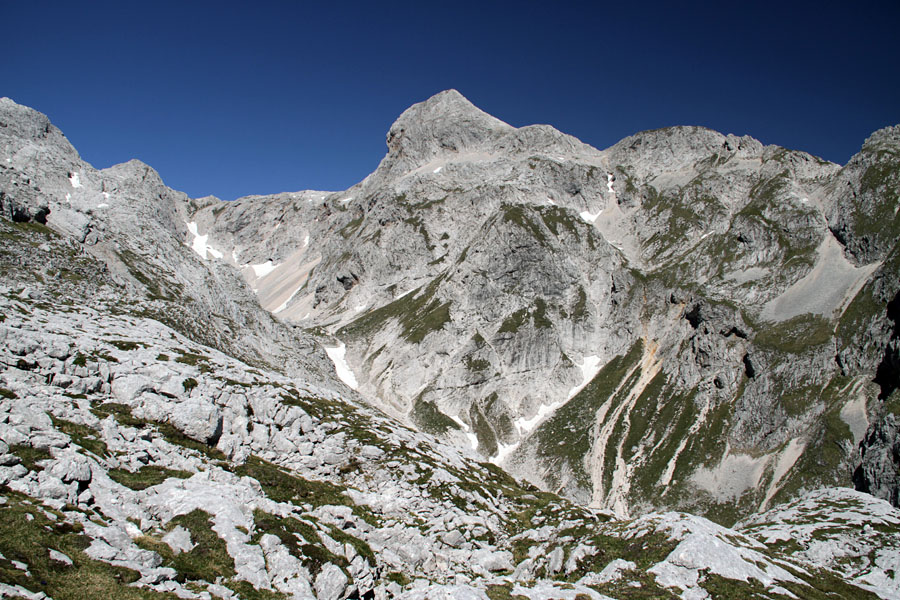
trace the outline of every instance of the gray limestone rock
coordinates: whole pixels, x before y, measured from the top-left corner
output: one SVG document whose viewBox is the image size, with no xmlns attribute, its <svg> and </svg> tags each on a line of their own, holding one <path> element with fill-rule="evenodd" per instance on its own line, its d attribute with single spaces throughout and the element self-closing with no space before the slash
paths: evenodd
<svg viewBox="0 0 900 600">
<path fill-rule="evenodd" d="M 332 563 L 326 563 L 316 577 L 315 582 L 315 586 L 316 596 L 318 600 L 339 600 L 343 595 L 348 583 L 348 579 L 345 573 L 337 566 Z"/>
<path fill-rule="evenodd" d="M 168 421 L 188 437 L 206 444 L 215 445 L 222 432 L 223 417 L 219 408 L 212 403 L 198 399 L 189 399 L 175 404 Z"/>
</svg>

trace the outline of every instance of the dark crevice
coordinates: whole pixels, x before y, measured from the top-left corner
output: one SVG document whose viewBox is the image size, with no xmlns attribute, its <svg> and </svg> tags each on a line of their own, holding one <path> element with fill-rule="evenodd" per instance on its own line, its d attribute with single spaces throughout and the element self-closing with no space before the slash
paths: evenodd
<svg viewBox="0 0 900 600">
<path fill-rule="evenodd" d="M 697 304 L 689 311 L 684 314 L 684 316 L 688 321 L 693 328 L 696 329 L 700 326 L 699 325 L 703 320 L 701 314 L 701 309 L 699 304 Z"/>
<path fill-rule="evenodd" d="M 725 333 L 725 337 L 730 337 L 733 335 L 739 338 L 744 339 L 748 339 L 747 333 L 737 327 L 733 327 Z"/>
<path fill-rule="evenodd" d="M 756 373 L 755 369 L 752 364 L 749 354 L 745 354 L 742 359 L 744 366 L 745 373 L 749 379 L 753 379 L 755 377 Z"/>
<path fill-rule="evenodd" d="M 891 338 L 886 347 L 882 359 L 877 368 L 874 381 L 880 387 L 879 400 L 885 400 L 900 387 L 900 346 L 900 309 L 900 292 L 887 304 L 887 316 L 893 324 Z"/>
</svg>

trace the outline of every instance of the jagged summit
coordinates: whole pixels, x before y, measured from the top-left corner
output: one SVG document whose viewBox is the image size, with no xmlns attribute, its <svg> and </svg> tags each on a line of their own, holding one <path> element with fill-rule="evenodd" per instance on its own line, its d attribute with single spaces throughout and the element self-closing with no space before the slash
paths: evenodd
<svg viewBox="0 0 900 600">
<path fill-rule="evenodd" d="M 505 133 L 514 130 L 511 126 L 491 116 L 477 108 L 456 90 L 447 90 L 411 107 L 402 113 L 388 131 L 386 139 L 388 153 L 380 168 L 386 168 L 393 172 L 408 171 L 443 154 L 474 152 L 481 150 Z"/>
</svg>

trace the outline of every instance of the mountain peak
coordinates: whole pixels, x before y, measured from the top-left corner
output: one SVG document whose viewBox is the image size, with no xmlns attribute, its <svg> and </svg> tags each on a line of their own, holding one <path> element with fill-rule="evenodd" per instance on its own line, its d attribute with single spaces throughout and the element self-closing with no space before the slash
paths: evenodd
<svg viewBox="0 0 900 600">
<path fill-rule="evenodd" d="M 480 110 L 456 90 L 451 89 L 439 93 L 422 102 L 415 104 L 401 114 L 389 130 L 386 141 L 390 152 L 386 158 L 393 168 L 398 165 L 408 169 L 423 164 L 443 153 L 459 153 L 479 149 L 515 128 Z"/>
</svg>

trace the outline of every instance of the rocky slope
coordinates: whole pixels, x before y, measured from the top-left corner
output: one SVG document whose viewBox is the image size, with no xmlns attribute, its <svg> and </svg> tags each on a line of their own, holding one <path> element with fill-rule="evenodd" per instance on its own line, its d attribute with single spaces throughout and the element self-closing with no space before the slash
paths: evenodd
<svg viewBox="0 0 900 600">
<path fill-rule="evenodd" d="M 0 483 L 0 595 L 13 597 L 380 598 L 829 597 L 894 597 L 899 593 L 900 515 L 888 503 L 849 489 L 812 490 L 826 484 L 851 485 L 896 500 L 894 401 L 897 376 L 895 231 L 873 202 L 896 197 L 896 131 L 879 132 L 844 169 L 805 156 L 694 128 L 645 133 L 601 153 L 545 126 L 513 130 L 449 91 L 405 112 L 388 135 L 389 154 L 372 176 L 345 193 L 304 192 L 228 203 L 186 197 L 165 187 L 152 169 L 134 161 L 98 172 L 84 162 L 42 114 L 0 99 L 0 270 Z M 507 476 L 489 457 L 545 488 L 563 491 L 582 506 Z M 683 513 L 650 511 L 668 507 L 693 507 L 732 527 Z M 325 351 L 341 366 L 336 378 Z M 762 176 L 777 182 L 757 189 Z"/>
<path fill-rule="evenodd" d="M 388 413 L 482 455 L 540 486 L 626 517 L 662 507 L 695 511 L 727 522 L 821 485 L 852 485 L 896 501 L 893 392 L 897 382 L 896 322 L 898 170 L 900 131 L 894 127 L 875 133 L 844 168 L 798 152 L 700 128 L 682 127 L 639 133 L 601 152 L 547 126 L 513 128 L 478 110 L 453 90 L 406 110 L 388 132 L 388 154 L 373 174 L 346 192 L 294 194 L 210 204 L 191 216 L 218 251 L 237 264 L 267 265 L 271 273 L 245 268 L 265 307 L 283 319 L 337 337 L 361 394 Z"/>
</svg>

